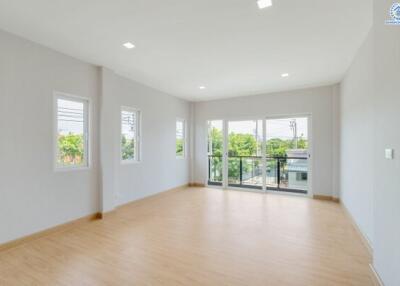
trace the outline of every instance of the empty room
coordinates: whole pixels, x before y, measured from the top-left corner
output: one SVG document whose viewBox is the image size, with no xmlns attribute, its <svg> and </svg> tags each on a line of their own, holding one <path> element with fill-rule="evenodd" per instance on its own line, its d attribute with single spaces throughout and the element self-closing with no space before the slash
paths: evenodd
<svg viewBox="0 0 400 286">
<path fill-rule="evenodd" d="M 155 0 L 0 0 L 0 286 L 62 285 L 67 286 L 139 285 L 316 286 L 344 285 L 363 286 L 400 286 L 400 280 L 400 19 L 400 3 L 395 0 Z"/>
</svg>

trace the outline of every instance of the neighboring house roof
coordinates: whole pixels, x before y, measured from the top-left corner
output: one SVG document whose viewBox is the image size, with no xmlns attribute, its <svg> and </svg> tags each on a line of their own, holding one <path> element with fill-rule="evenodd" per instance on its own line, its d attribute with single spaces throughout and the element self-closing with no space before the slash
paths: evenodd
<svg viewBox="0 0 400 286">
<path fill-rule="evenodd" d="M 287 157 L 296 157 L 307 158 L 308 156 L 308 151 L 305 149 L 290 149 L 286 151 Z"/>
<path fill-rule="evenodd" d="M 308 171 L 308 166 L 304 166 L 294 165 L 288 164 L 288 172 L 296 172 L 307 173 Z"/>
<path fill-rule="evenodd" d="M 288 157 L 305 158 L 303 159 L 288 159 L 287 161 L 288 171 L 291 172 L 308 172 L 308 161 L 307 159 L 308 155 L 308 151 L 305 149 L 291 149 L 286 152 Z"/>
</svg>

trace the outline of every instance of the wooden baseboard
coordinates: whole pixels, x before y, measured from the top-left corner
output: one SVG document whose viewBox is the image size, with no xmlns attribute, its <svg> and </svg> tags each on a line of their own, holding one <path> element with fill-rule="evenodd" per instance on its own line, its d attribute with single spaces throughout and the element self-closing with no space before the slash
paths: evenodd
<svg viewBox="0 0 400 286">
<path fill-rule="evenodd" d="M 205 184 L 193 182 L 194 183 L 189 183 L 189 187 L 205 187 Z"/>
<path fill-rule="evenodd" d="M 110 216 L 114 214 L 115 214 L 116 209 L 113 210 L 105 212 L 99 212 L 98 215 L 98 219 L 105 219 Z"/>
<path fill-rule="evenodd" d="M 372 263 L 373 255 L 373 249 L 371 244 L 367 237 L 365 236 L 357 224 L 355 220 L 345 205 L 346 204 L 341 203 L 341 205 L 345 213 L 351 222 L 352 224 L 354 229 L 355 229 L 362 241 L 370 256 L 370 260 Z"/>
<path fill-rule="evenodd" d="M 340 199 L 332 196 L 320 195 L 313 195 L 313 199 L 320 200 L 328 201 L 332 201 L 338 203 L 340 202 Z"/>
<path fill-rule="evenodd" d="M 370 270 L 371 277 L 373 281 L 375 286 L 384 286 L 384 285 L 379 275 L 372 264 L 369 264 L 370 268 L 371 272 Z"/>
<path fill-rule="evenodd" d="M 85 223 L 95 220 L 99 218 L 101 214 L 100 213 L 97 213 L 87 216 L 68 222 L 49 228 L 45 230 L 34 233 L 5 243 L 0 245 L 0 251 L 2 251 L 19 246 L 26 243 L 54 233 L 65 231 L 72 228 Z"/>
</svg>

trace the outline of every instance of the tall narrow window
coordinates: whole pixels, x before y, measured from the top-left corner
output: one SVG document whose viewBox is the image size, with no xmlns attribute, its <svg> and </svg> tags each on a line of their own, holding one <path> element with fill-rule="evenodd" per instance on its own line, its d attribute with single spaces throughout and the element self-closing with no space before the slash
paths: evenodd
<svg viewBox="0 0 400 286">
<path fill-rule="evenodd" d="M 88 167 L 88 101 L 77 97 L 59 94 L 56 94 L 55 103 L 56 107 L 56 168 L 63 168 Z"/>
<path fill-rule="evenodd" d="M 140 160 L 139 155 L 140 142 L 139 138 L 140 132 L 139 127 L 140 115 L 140 111 L 135 109 L 126 107 L 122 107 L 121 110 L 121 158 L 122 162 L 137 162 Z"/>
<path fill-rule="evenodd" d="M 185 120 L 181 119 L 177 119 L 176 122 L 176 157 L 179 158 L 184 158 L 185 156 L 185 143 L 186 139 L 185 128 Z"/>
</svg>

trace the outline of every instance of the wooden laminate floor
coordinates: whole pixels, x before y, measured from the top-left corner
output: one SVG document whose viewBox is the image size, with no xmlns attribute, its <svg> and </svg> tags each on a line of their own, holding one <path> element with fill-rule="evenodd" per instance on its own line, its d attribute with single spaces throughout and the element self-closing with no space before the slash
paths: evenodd
<svg viewBox="0 0 400 286">
<path fill-rule="evenodd" d="M 83 285 L 274 285 L 360 285 L 364 286 L 373 285 L 369 275 L 369 255 L 341 206 L 336 203 L 315 200 L 299 197 L 197 188 L 188 189 L 166 193 L 122 207 L 105 219 L 87 223 L 66 231 L 53 234 L 0 253 L 0 285 Z"/>
</svg>

